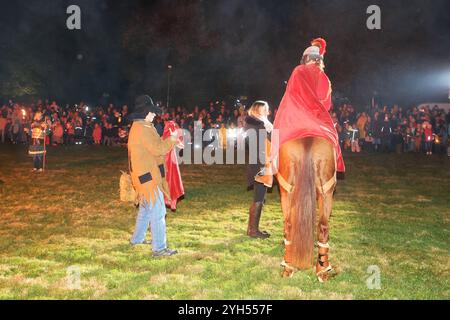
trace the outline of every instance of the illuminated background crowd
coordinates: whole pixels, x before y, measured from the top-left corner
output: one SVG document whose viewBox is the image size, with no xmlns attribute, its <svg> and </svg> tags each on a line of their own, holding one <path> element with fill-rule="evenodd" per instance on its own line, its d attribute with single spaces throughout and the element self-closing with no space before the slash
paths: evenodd
<svg viewBox="0 0 450 320">
<path fill-rule="evenodd" d="M 336 125 L 342 149 L 354 152 L 366 151 L 371 152 L 394 152 L 398 153 L 413 152 L 428 154 L 436 153 L 450 155 L 450 110 L 446 112 L 433 105 L 422 107 L 403 108 L 398 106 L 382 106 L 374 105 L 358 110 L 350 104 L 340 104 L 331 109 L 331 115 Z M 129 111 L 128 105 L 118 106 L 110 104 L 106 107 L 91 107 L 82 102 L 78 105 L 61 107 L 56 101 L 37 101 L 32 104 L 23 104 L 10 100 L 0 108 L 0 142 L 11 144 L 28 144 L 30 140 L 31 125 L 35 119 L 40 118 L 46 123 L 46 143 L 51 146 L 66 145 L 91 144 L 110 146 L 126 146 L 130 124 L 127 118 Z M 237 140 L 244 131 L 246 113 L 245 106 L 238 101 L 230 105 L 223 101 L 215 101 L 206 106 L 195 106 L 189 109 L 181 106 L 166 108 L 166 112 L 155 120 L 155 128 L 162 135 L 165 121 L 174 120 L 182 128 L 189 131 L 194 135 L 194 128 L 205 130 L 216 128 L 220 134 L 218 139 L 221 146 L 225 147 L 230 140 Z M 277 111 L 275 107 L 270 117 L 272 122 Z"/>
</svg>

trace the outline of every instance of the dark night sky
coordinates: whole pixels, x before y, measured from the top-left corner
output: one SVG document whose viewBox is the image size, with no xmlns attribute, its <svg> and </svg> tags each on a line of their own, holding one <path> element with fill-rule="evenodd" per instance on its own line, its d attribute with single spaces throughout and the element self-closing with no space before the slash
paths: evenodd
<svg viewBox="0 0 450 320">
<path fill-rule="evenodd" d="M 171 94 L 173 101 L 191 106 L 195 102 L 204 102 L 211 98 L 242 95 L 266 99 L 276 106 L 284 92 L 284 84 L 311 39 L 318 36 L 324 37 L 328 42 L 326 66 L 335 93 L 349 98 L 357 104 L 368 103 L 374 89 L 380 92 L 386 102 L 414 103 L 430 100 L 446 101 L 450 82 L 450 1 L 444 0 L 419 1 L 415 0 L 370 1 L 358 0 L 271 1 L 265 0 L 179 1 L 37 0 L 5 1 L 0 4 L 0 82 L 16 77 L 23 83 L 33 79 L 38 85 L 38 94 L 45 97 L 62 99 L 72 102 L 81 100 L 98 102 L 103 93 L 110 93 L 111 99 L 130 102 L 137 93 L 146 92 L 158 99 L 165 100 L 167 87 L 167 64 L 173 64 Z M 69 31 L 66 27 L 66 7 L 77 3 L 82 9 L 82 31 Z M 382 30 L 369 31 L 366 27 L 366 8 L 372 4 L 380 5 L 382 12 Z M 84 58 L 76 59 L 80 53 Z"/>
</svg>

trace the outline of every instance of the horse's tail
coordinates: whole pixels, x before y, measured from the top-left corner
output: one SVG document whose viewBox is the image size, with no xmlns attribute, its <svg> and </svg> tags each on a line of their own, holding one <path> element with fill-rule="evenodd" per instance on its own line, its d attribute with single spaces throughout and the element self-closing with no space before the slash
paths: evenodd
<svg viewBox="0 0 450 320">
<path fill-rule="evenodd" d="M 302 140 L 304 149 L 301 156 L 300 163 L 296 163 L 294 171 L 295 177 L 295 188 L 291 195 L 291 207 L 292 253 L 293 265 L 301 269 L 305 269 L 309 268 L 313 265 L 314 253 L 314 235 L 316 215 L 316 198 L 315 175 L 311 148 L 313 139 L 307 138 Z"/>
</svg>

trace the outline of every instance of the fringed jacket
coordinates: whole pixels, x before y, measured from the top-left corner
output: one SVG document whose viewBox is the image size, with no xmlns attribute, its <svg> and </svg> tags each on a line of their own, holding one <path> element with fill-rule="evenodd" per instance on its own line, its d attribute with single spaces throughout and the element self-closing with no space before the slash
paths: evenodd
<svg viewBox="0 0 450 320">
<path fill-rule="evenodd" d="M 130 131 L 128 143 L 128 149 L 130 165 L 130 171 L 133 185 L 138 195 L 140 204 L 145 200 L 149 203 L 154 204 L 157 196 L 157 188 L 170 200 L 170 194 L 166 178 L 166 170 L 165 163 L 166 155 L 174 146 L 177 142 L 175 137 L 170 137 L 164 140 L 159 136 L 153 124 L 142 120 L 134 121 Z"/>
</svg>

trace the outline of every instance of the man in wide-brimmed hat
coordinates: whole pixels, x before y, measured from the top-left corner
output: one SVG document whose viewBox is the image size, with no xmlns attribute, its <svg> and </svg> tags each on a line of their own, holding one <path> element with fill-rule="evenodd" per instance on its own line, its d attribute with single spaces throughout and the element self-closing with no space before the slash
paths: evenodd
<svg viewBox="0 0 450 320">
<path fill-rule="evenodd" d="M 147 95 L 143 95 L 136 98 L 134 111 L 128 117 L 133 123 L 129 134 L 128 147 L 130 166 L 130 172 L 133 185 L 138 195 L 139 203 L 139 212 L 137 217 L 135 230 L 130 242 L 133 244 L 144 244 L 146 233 L 150 223 L 152 238 L 152 242 L 153 256 L 170 256 L 178 252 L 167 248 L 166 237 L 166 228 L 165 219 L 166 211 L 164 195 L 170 199 L 170 195 L 167 182 L 165 178 L 166 169 L 165 166 L 165 156 L 177 143 L 176 132 L 172 133 L 169 138 L 162 140 L 158 134 L 152 122 L 156 115 L 162 113 L 162 109 L 158 106 L 154 105 L 152 99 Z"/>
</svg>

